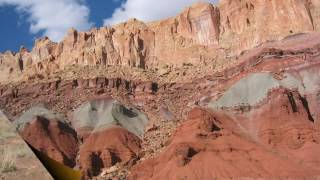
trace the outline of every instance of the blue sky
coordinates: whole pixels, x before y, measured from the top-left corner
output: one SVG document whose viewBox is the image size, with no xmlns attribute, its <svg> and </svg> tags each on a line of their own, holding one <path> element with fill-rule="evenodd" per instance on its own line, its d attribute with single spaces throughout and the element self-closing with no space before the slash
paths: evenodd
<svg viewBox="0 0 320 180">
<path fill-rule="evenodd" d="M 38 38 L 43 36 L 42 32 L 34 33 L 30 33 L 30 23 L 27 22 L 28 16 L 26 13 L 21 13 L 17 12 L 16 7 L 12 5 L 5 5 L 0 7 L 0 19 L 1 27 L 0 40 L 1 38 L 0 47 L 0 52 L 3 52 L 7 50 L 18 51 L 22 45 L 30 49 L 31 49 L 34 43 L 35 38 Z M 121 5 L 121 1 L 99 0 L 92 0 L 86 2 L 86 4 L 90 10 L 89 20 L 94 23 L 94 27 L 99 27 L 103 26 L 103 20 L 108 17 L 111 17 L 113 12 L 115 8 L 119 7 Z"/>
<path fill-rule="evenodd" d="M 0 42 L 0 53 L 7 50 L 18 51 L 22 45 L 31 49 L 36 38 L 47 36 L 55 42 L 62 40 L 67 30 L 72 27 L 81 31 L 85 31 L 93 27 L 110 26 L 127 20 L 134 17 L 144 21 L 150 21 L 164 18 L 175 15 L 181 11 L 186 7 L 199 0 L 0 0 L 0 21 L 1 25 Z M 200 0 L 201 1 L 207 1 L 215 4 L 217 0 Z"/>
</svg>

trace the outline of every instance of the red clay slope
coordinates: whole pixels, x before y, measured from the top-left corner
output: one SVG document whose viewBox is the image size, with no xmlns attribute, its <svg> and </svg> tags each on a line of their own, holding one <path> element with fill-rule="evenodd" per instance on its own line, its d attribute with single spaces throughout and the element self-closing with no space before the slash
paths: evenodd
<svg viewBox="0 0 320 180">
<path fill-rule="evenodd" d="M 139 152 L 141 148 L 141 140 L 136 136 L 125 129 L 118 127 L 114 127 L 116 128 L 111 128 L 92 133 L 89 137 L 85 139 L 84 144 L 81 146 L 79 154 L 80 154 L 80 162 L 81 168 L 85 175 L 89 177 L 96 176 L 100 174 L 103 168 L 108 168 L 115 165 L 119 163 L 125 164 L 137 158 Z"/>
<path fill-rule="evenodd" d="M 297 139 L 302 145 L 293 147 L 295 154 L 284 154 L 284 147 L 280 150 L 271 145 L 265 145 L 264 141 L 255 140 L 249 135 L 243 132 L 234 119 L 223 113 L 216 112 L 214 113 L 207 110 L 196 108 L 189 113 L 188 120 L 179 128 L 178 128 L 167 149 L 156 158 L 144 161 L 133 168 L 130 179 L 232 179 L 236 178 L 291 179 L 314 179 L 320 174 L 319 163 L 314 164 L 302 161 L 300 159 L 310 160 L 318 154 L 319 150 L 319 136 L 315 136 L 301 140 Z M 258 121 L 271 122 L 278 121 L 283 124 L 293 124 L 279 121 L 290 119 L 291 114 L 286 111 L 286 106 L 290 106 L 288 102 L 281 92 L 275 94 L 281 98 L 275 98 L 260 109 L 265 109 L 265 114 L 254 120 Z M 300 116 L 295 116 L 306 126 L 299 126 L 304 130 L 299 132 L 309 131 L 309 135 L 315 132 L 305 113 L 302 112 Z M 270 106 L 281 111 L 281 117 L 276 119 L 271 115 L 278 115 L 278 111 L 267 111 Z M 288 131 L 287 136 L 295 138 L 294 131 Z M 275 124 L 274 128 L 277 133 L 283 133 Z M 273 138 L 272 133 L 267 138 L 280 140 L 286 137 L 277 138 Z M 281 145 L 286 146 L 288 141 L 278 141 Z M 298 155 L 302 159 L 296 158 Z M 297 108 L 301 109 L 300 104 Z"/>
<path fill-rule="evenodd" d="M 61 163 L 71 167 L 75 166 L 76 162 L 75 161 L 78 151 L 78 144 L 77 135 L 75 131 L 66 124 L 60 121 L 56 120 L 49 120 L 43 117 L 37 116 L 29 123 L 25 126 L 21 132 L 22 137 L 24 138 L 26 142 L 34 148 L 41 152 L 45 154 L 49 157 Z"/>
</svg>

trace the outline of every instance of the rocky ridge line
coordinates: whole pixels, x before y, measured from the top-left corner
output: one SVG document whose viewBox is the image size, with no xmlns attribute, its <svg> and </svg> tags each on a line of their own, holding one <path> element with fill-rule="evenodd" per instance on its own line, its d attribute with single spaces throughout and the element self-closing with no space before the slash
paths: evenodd
<svg viewBox="0 0 320 180">
<path fill-rule="evenodd" d="M 290 0 L 280 1 L 275 0 L 269 1 L 242 1 L 222 0 L 218 6 L 205 3 L 198 3 L 186 9 L 178 16 L 157 22 L 144 23 L 136 19 L 111 27 L 105 27 L 98 29 L 93 29 L 88 32 L 78 32 L 73 29 L 69 31 L 64 40 L 58 43 L 53 42 L 46 38 L 37 40 L 31 52 L 24 48 L 17 53 L 7 52 L 0 55 L 0 70 L 1 74 L 0 82 L 4 83 L 7 79 L 20 81 L 26 77 L 35 73 L 44 75 L 63 70 L 70 66 L 117 66 L 136 67 L 146 69 L 167 69 L 171 67 L 180 67 L 186 64 L 208 68 L 214 71 L 219 70 L 230 63 L 225 60 L 226 57 L 231 57 L 267 41 L 280 40 L 288 35 L 319 30 L 319 15 L 320 3 L 316 0 L 288 1 Z M 208 63 L 214 65 L 208 67 Z"/>
</svg>

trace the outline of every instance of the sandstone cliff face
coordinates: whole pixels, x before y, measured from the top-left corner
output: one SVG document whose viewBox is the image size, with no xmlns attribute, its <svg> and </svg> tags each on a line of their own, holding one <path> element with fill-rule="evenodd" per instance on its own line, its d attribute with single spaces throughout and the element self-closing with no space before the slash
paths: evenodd
<svg viewBox="0 0 320 180">
<path fill-rule="evenodd" d="M 162 83 L 146 80 L 115 77 L 111 78 L 100 75 L 90 78 L 79 76 L 70 79 L 62 78 L 38 81 L 28 81 L 17 84 L 0 85 L 0 107 L 7 113 L 20 118 L 14 122 L 25 128 L 23 135 L 29 143 L 62 163 L 63 154 L 68 154 L 71 160 L 75 158 L 74 150 L 79 146 L 76 161 L 77 165 L 88 177 L 97 175 L 138 179 L 175 179 L 179 178 L 202 179 L 232 179 L 246 177 L 272 179 L 276 178 L 315 179 L 320 173 L 319 145 L 320 141 L 319 131 L 320 77 L 320 33 L 307 33 L 305 34 L 296 34 L 279 41 L 265 43 L 239 57 L 235 64 L 219 72 L 199 78 L 189 83 L 179 82 Z M 45 56 L 48 52 L 60 54 L 60 49 L 50 48 L 58 45 L 46 39 L 37 42 L 41 56 Z M 53 119 L 59 119 L 76 131 L 78 142 L 63 128 Z M 147 115 L 148 121 L 143 120 L 134 109 L 137 109 Z M 41 104 L 52 111 L 37 108 L 27 111 L 26 110 Z M 43 116 L 44 120 L 30 118 L 30 115 Z M 189 113 L 189 117 L 185 118 L 186 113 L 195 107 L 199 107 Z M 9 54 L 8 57 L 15 58 L 18 54 Z M 75 39 L 68 39 L 67 43 L 73 43 Z M 67 139 L 74 143 L 64 144 Z M 119 106 L 112 97 L 123 105 Z M 197 41 L 190 38 L 190 44 Z M 157 26 L 156 22 L 147 26 Z M 131 23 L 140 24 L 132 19 Z M 35 136 L 48 138 L 36 139 Z M 172 19 L 165 22 L 169 25 Z M 93 72 L 99 69 L 93 67 Z M 69 117 L 65 121 L 63 117 Z"/>
<path fill-rule="evenodd" d="M 178 16 L 155 22 L 146 23 L 133 19 L 119 25 L 82 32 L 70 29 L 63 41 L 56 43 L 46 38 L 37 40 L 34 47 L 30 52 L 23 47 L 18 53 L 7 52 L 0 55 L 0 108 L 19 119 L 15 120 L 23 137 L 31 146 L 58 161 L 72 167 L 79 167 L 86 179 L 105 174 L 113 177 L 133 179 L 232 179 L 245 177 L 270 179 L 275 178 L 316 179 L 320 173 L 320 137 L 319 133 L 320 101 L 320 33 L 315 31 L 320 31 L 320 2 L 316 0 L 221 0 L 219 6 L 203 3 L 198 3 L 186 9 Z M 178 69 L 175 76 L 196 77 L 188 82 L 173 81 L 165 75 L 155 78 L 147 73 L 155 73 L 157 69 Z M 189 67 L 192 72 L 199 70 L 205 76 L 187 75 L 177 67 Z M 100 71 L 109 67 L 121 73 L 109 76 L 109 71 Z M 223 69 L 213 68 L 211 74 L 207 74 L 206 66 L 219 66 Z M 26 80 L 20 83 L 4 84 L 16 80 Z M 131 70 L 137 73 L 135 78 L 131 77 Z M 36 73 L 40 80 L 31 78 Z M 47 79 L 42 77 L 53 73 Z M 85 76 L 93 71 L 98 73 Z M 36 107 L 42 104 L 47 108 Z"/>
<path fill-rule="evenodd" d="M 319 31 L 320 29 L 320 11 L 319 13 L 320 2 L 316 0 L 308 0 L 307 3 L 307 7 L 310 8 L 310 12 L 312 19 L 313 25 L 315 30 Z"/>
<path fill-rule="evenodd" d="M 221 16 L 221 32 L 220 41 L 222 46 L 231 48 L 237 54 L 242 50 L 249 49 L 260 44 L 260 43 L 272 40 L 278 40 L 292 34 L 317 30 L 319 22 L 319 2 L 303 0 L 289 0 L 281 1 L 273 0 L 269 1 L 261 0 L 246 0 L 242 1 L 222 0 L 219 5 Z"/>
<path fill-rule="evenodd" d="M 146 23 L 133 19 L 113 27 L 105 27 L 98 29 L 93 29 L 88 32 L 78 32 L 71 28 L 64 40 L 58 43 L 51 42 L 48 38 L 37 40 L 31 52 L 24 49 L 17 53 L 9 53 L 0 54 L 0 68 L 2 76 L 0 80 L 2 82 L 9 78 L 21 80 L 25 76 L 21 72 L 45 74 L 49 74 L 73 65 L 88 66 L 119 66 L 136 67 L 146 69 L 154 68 L 179 67 L 185 64 L 190 64 L 201 67 L 209 65 L 215 65 L 213 70 L 218 70 L 216 66 L 230 63 L 225 58 L 231 56 L 238 55 L 243 51 L 257 46 L 266 41 L 278 40 L 293 34 L 320 30 L 320 3 L 316 0 L 287 0 L 281 1 L 273 0 L 269 1 L 263 0 L 246 0 L 242 1 L 222 0 L 218 7 L 205 3 L 198 3 L 186 9 L 179 16 L 156 22 Z"/>
<path fill-rule="evenodd" d="M 197 43 L 204 46 L 217 45 L 219 41 L 220 25 L 220 13 L 218 8 L 211 5 L 199 3 L 191 7 L 186 9 L 182 14 L 175 18 L 178 23 L 177 32 L 184 37 L 192 39 Z"/>
</svg>

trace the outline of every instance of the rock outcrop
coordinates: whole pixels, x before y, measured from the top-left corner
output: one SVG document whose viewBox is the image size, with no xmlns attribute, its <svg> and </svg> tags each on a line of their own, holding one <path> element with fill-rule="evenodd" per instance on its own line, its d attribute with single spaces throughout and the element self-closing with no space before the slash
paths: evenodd
<svg viewBox="0 0 320 180">
<path fill-rule="evenodd" d="M 313 179 L 317 178 L 319 173 L 319 160 L 316 156 L 319 151 L 319 107 L 319 94 L 320 90 L 319 83 L 319 43 L 312 44 L 320 39 L 313 35 L 312 41 L 299 41 L 308 37 L 310 35 L 297 35 L 280 42 L 265 44 L 261 47 L 254 49 L 241 59 L 238 65 L 229 68 L 211 79 L 213 82 L 204 87 L 211 85 L 207 93 L 201 93 L 211 95 L 210 109 L 203 110 L 197 109 L 191 111 L 187 121 L 183 122 L 169 142 L 167 148 L 156 157 L 141 162 L 132 168 L 130 179 L 166 179 L 170 178 L 213 179 L 261 178 L 266 179 L 280 178 Z M 314 47 L 303 53 L 297 58 L 294 54 L 295 49 L 302 52 L 305 47 L 310 45 Z M 205 100 L 199 104 L 205 106 Z M 274 48 L 268 49 L 269 45 Z"/>
<path fill-rule="evenodd" d="M 76 131 L 72 128 L 67 123 L 60 119 L 52 118 L 53 113 L 43 108 L 38 107 L 34 107 L 29 110 L 22 115 L 18 121 L 18 125 L 20 133 L 24 140 L 32 147 L 42 153 L 46 155 L 50 158 L 57 161 L 70 167 L 74 167 L 76 164 L 76 158 L 78 151 L 79 147 L 77 135 Z"/>
<path fill-rule="evenodd" d="M 17 53 L 8 52 L 0 55 L 0 66 L 1 74 L 0 81 L 5 82 L 8 78 L 19 80 L 27 78 L 32 74 L 50 74 L 54 72 L 63 70 L 71 66 L 124 66 L 148 69 L 161 69 L 173 66 L 178 67 L 188 64 L 205 67 L 209 64 L 215 63 L 214 69 L 228 64 L 224 58 L 237 55 L 244 51 L 259 45 L 264 42 L 282 39 L 289 35 L 306 32 L 319 31 L 319 15 L 320 3 L 315 0 L 286 0 L 281 2 L 276 0 L 268 1 L 249 0 L 239 1 L 223 0 L 216 6 L 206 3 L 198 3 L 186 9 L 179 16 L 156 22 L 145 23 L 135 19 L 112 27 L 105 27 L 98 29 L 93 29 L 88 32 L 78 32 L 74 29 L 70 29 L 64 40 L 58 43 L 53 42 L 46 38 L 37 40 L 31 52 L 23 48 Z"/>
<path fill-rule="evenodd" d="M 223 179 L 254 178 L 272 179 L 275 178 L 292 178 L 297 179 L 310 178 L 308 179 L 316 178 L 320 172 L 318 167 L 319 163 L 318 158 L 314 161 L 309 162 L 319 150 L 318 138 L 308 140 L 301 136 L 301 139 L 295 142 L 300 142 L 299 146 L 292 147 L 295 153 L 301 155 L 297 157 L 293 154 L 287 154 L 272 146 L 267 148 L 259 141 L 255 141 L 246 135 L 230 116 L 220 112 L 213 113 L 207 110 L 195 109 L 190 112 L 188 119 L 177 130 L 173 136 L 166 150 L 157 157 L 142 162 L 133 168 L 129 179 L 169 179 L 173 178 L 180 179 Z M 273 120 L 270 116 L 265 118 L 268 122 Z M 273 114 L 273 111 L 265 111 L 269 115 Z M 308 123 L 307 117 L 300 119 Z M 257 118 L 252 121 L 259 123 L 260 119 Z M 316 133 L 318 130 L 304 129 Z M 286 146 L 286 142 L 277 142 Z M 250 119 L 242 119 L 242 121 L 247 121 Z M 287 113 L 281 113 L 283 117 Z M 277 107 L 282 106 L 279 102 Z M 289 141 L 295 139 L 293 136 Z M 298 161 L 303 159 L 308 161 Z M 307 147 L 308 151 L 304 152 Z"/>
<path fill-rule="evenodd" d="M 99 175 L 103 169 L 109 168 L 116 165 L 131 166 L 138 160 L 138 156 L 141 150 L 142 139 L 148 120 L 147 116 L 134 108 L 128 108 L 111 98 L 107 97 L 85 102 L 76 109 L 67 114 L 72 114 L 69 120 L 65 120 L 62 115 L 53 111 L 47 109 L 41 105 L 33 107 L 23 113 L 15 122 L 16 126 L 24 140 L 34 149 L 38 152 L 57 162 L 70 168 L 79 167 L 83 176 L 89 178 Z"/>
<path fill-rule="evenodd" d="M 320 137 L 319 130 L 320 109 L 320 32 L 320 2 L 316 0 L 221 0 L 218 6 L 206 3 L 196 3 L 175 17 L 159 21 L 145 23 L 135 19 L 113 26 L 81 32 L 71 28 L 62 42 L 53 42 L 46 38 L 37 40 L 35 46 L 30 52 L 23 47 L 18 53 L 7 52 L 0 55 L 0 108 L 12 116 L 17 128 L 31 147 L 53 159 L 70 167 L 79 168 L 87 179 L 95 178 L 144 179 L 240 179 L 244 178 L 281 179 L 317 179 L 320 174 Z"/>
<path fill-rule="evenodd" d="M 74 128 L 76 129 L 79 135 L 85 138 L 88 133 L 92 133 L 106 129 L 118 126 L 122 127 L 126 129 L 130 132 L 141 138 L 143 137 L 144 131 L 146 126 L 148 122 L 148 119 L 146 115 L 134 108 L 128 108 L 111 98 L 106 98 L 102 99 L 99 99 L 84 103 L 73 112 L 70 118 Z"/>
<path fill-rule="evenodd" d="M 86 139 L 80 149 L 80 165 L 82 170 L 86 176 L 91 177 L 99 175 L 103 169 L 109 168 L 118 164 L 124 165 L 130 163 L 131 167 L 138 158 L 138 155 L 141 149 L 141 140 L 136 136 L 123 128 L 115 127 L 94 132 Z"/>
<path fill-rule="evenodd" d="M 43 166 L 39 160 L 29 147 L 21 137 L 14 126 L 2 111 L 0 109 L 0 179 L 10 180 L 21 179 L 46 180 L 53 180 L 53 177 L 50 175 L 45 166 Z"/>
<path fill-rule="evenodd" d="M 236 54 L 243 50 L 249 49 L 261 44 L 263 42 L 275 40 L 279 40 L 290 35 L 304 32 L 319 31 L 318 26 L 318 19 L 317 17 L 319 13 L 315 8 L 319 8 L 319 3 L 314 1 L 306 0 L 293 0 L 279 1 L 275 0 L 267 1 L 253 0 L 255 1 L 247 0 L 241 1 L 221 0 L 219 5 L 221 16 L 221 32 L 220 41 L 224 47 L 230 47 Z"/>
<path fill-rule="evenodd" d="M 101 99 L 98 99 L 87 102 L 78 107 L 72 114 L 70 118 L 74 128 L 77 130 L 79 137 L 84 143 L 80 146 L 79 156 L 80 154 L 79 164 L 83 174 L 89 178 L 100 174 L 103 170 L 119 164 L 123 166 L 130 164 L 132 166 L 137 159 L 141 149 L 141 145 L 143 136 L 148 120 L 147 116 L 134 108 L 128 108 L 111 98 L 105 98 Z"/>
</svg>

